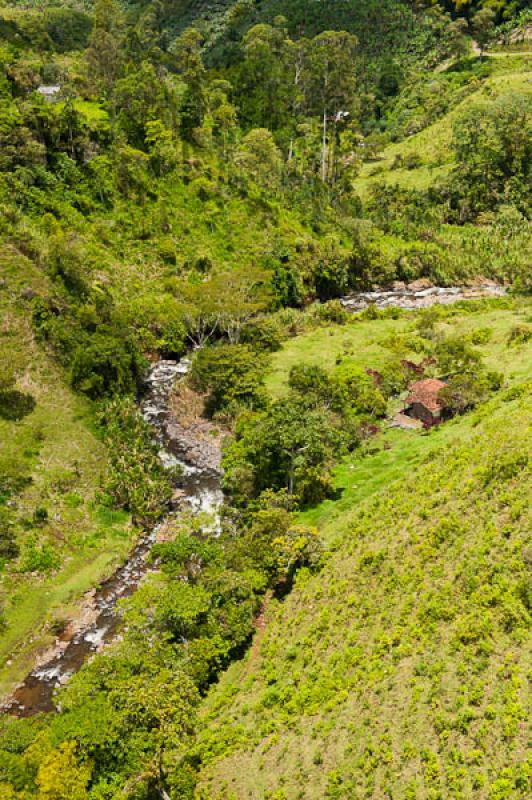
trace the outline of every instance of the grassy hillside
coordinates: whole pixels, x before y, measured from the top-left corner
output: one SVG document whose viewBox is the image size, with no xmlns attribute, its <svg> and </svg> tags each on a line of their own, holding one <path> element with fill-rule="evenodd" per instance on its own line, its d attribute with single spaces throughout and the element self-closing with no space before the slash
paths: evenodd
<svg viewBox="0 0 532 800">
<path fill-rule="evenodd" d="M 452 151 L 453 125 L 459 116 L 473 104 L 481 102 L 493 102 L 500 96 L 516 93 L 532 96 L 532 56 L 505 52 L 500 59 L 489 60 L 484 65 L 468 61 L 442 72 L 436 71 L 431 75 L 431 79 L 415 84 L 406 91 L 394 107 L 390 124 L 402 137 L 407 134 L 404 140 L 386 147 L 376 163 L 366 162 L 353 187 L 364 197 L 376 183 L 397 184 L 407 189 L 425 190 L 447 176 L 454 165 Z M 408 164 L 414 157 L 415 161 Z"/>
<path fill-rule="evenodd" d="M 232 666 L 203 706 L 199 751 L 204 761 L 199 798 L 383 798 L 526 798 L 529 793 L 529 767 L 526 760 L 527 671 L 530 663 L 527 643 L 530 603 L 528 535 L 531 525 L 529 463 L 532 444 L 530 421 L 530 345 L 509 349 L 505 343 L 511 312 L 489 312 L 452 321 L 465 330 L 490 323 L 495 329 L 492 345 L 484 346 L 485 357 L 504 362 L 509 385 L 485 405 L 427 435 L 396 430 L 376 439 L 368 456 L 345 462 L 337 472 L 338 500 L 326 502 L 310 515 L 333 549 L 320 575 L 300 574 L 294 592 L 283 602 L 269 602 L 247 658 Z M 306 356 L 334 352 L 336 336 L 321 330 L 322 351 L 306 342 Z M 382 321 L 360 324 L 361 349 L 368 346 L 364 326 L 372 326 L 378 342 Z M 530 314 L 530 306 L 515 314 L 514 322 Z M 355 325 L 351 339 L 356 348 Z"/>
<path fill-rule="evenodd" d="M 427 448 L 431 451 L 447 443 L 460 440 L 466 419 L 459 418 L 431 432 L 430 436 L 408 434 L 384 426 L 377 438 L 370 441 L 366 450 L 344 459 L 334 471 L 334 487 L 342 493 L 338 499 L 326 501 L 302 514 L 306 522 L 320 527 L 321 534 L 328 542 L 335 539 L 343 515 L 377 492 L 381 491 L 393 481 L 399 480 L 427 457 Z M 390 343 L 403 337 L 407 338 L 416 332 L 416 315 L 408 313 L 398 319 L 363 320 L 354 316 L 351 323 L 314 330 L 289 340 L 273 358 L 267 381 L 268 390 L 273 397 L 282 397 L 287 391 L 289 370 L 296 364 L 319 364 L 332 373 L 340 365 L 381 370 L 390 358 Z M 441 310 L 442 318 L 436 329 L 443 335 L 455 333 L 469 340 L 475 331 L 490 331 L 490 340 L 480 347 L 484 362 L 489 369 L 498 370 L 503 364 L 505 377 L 512 384 L 527 383 L 532 377 L 532 370 L 526 349 L 508 346 L 509 335 L 516 325 L 527 324 L 532 306 L 529 301 L 491 300 Z M 390 415 L 402 403 L 394 398 L 389 404 Z M 419 359 L 419 355 L 412 351 L 406 355 L 415 361 Z"/>
<path fill-rule="evenodd" d="M 1 577 L 0 596 L 6 626 L 0 637 L 0 697 L 31 668 L 37 652 L 52 642 L 59 626 L 73 613 L 82 594 L 108 575 L 131 546 L 132 532 L 129 528 L 127 515 L 104 510 L 95 503 L 106 461 L 104 447 L 94 433 L 92 419 L 87 402 L 72 392 L 64 374 L 47 352 L 36 343 L 30 324 L 31 293 L 48 290 L 46 276 L 15 250 L 5 249 L 0 257 L 1 284 L 0 290 L 2 362 L 15 364 L 18 376 L 15 387 L 5 394 L 0 394 L 0 510 L 2 524 L 14 532 L 20 555 L 8 564 Z"/>
<path fill-rule="evenodd" d="M 397 312 L 397 318 L 388 315 L 376 320 L 368 318 L 368 314 L 350 316 L 345 324 L 317 328 L 289 339 L 278 352 L 274 353 L 266 381 L 269 394 L 276 398 L 287 392 L 290 368 L 299 364 L 319 364 L 331 372 L 339 364 L 380 370 L 390 357 L 390 347 L 402 339 L 408 344 L 408 334 L 415 334 L 420 316 L 418 312 Z M 490 331 L 490 340 L 481 346 L 483 357 L 490 369 L 495 369 L 504 364 L 506 374 L 514 379 L 523 377 L 528 367 L 519 349 L 508 348 L 508 336 L 512 328 L 521 321 L 525 322 L 530 313 L 530 302 L 525 299 L 507 297 L 503 299 L 489 299 L 478 301 L 461 301 L 451 307 L 440 307 L 433 310 L 438 319 L 437 330 L 444 334 L 455 333 L 466 338 L 471 337 L 475 330 L 486 329 Z M 416 359 L 416 351 L 410 350 L 406 354 L 409 358 Z"/>
<path fill-rule="evenodd" d="M 473 221 L 460 220 L 459 214 L 449 215 L 449 204 L 467 203 L 463 186 L 451 198 L 466 164 L 457 160 L 460 137 L 456 127 L 471 110 L 478 109 L 479 119 L 504 102 L 513 103 L 522 97 L 525 104 L 531 97 L 532 56 L 513 54 L 506 51 L 498 58 L 467 60 L 426 73 L 422 79 L 412 81 L 402 92 L 387 114 L 386 125 L 389 137 L 396 140 L 384 147 L 379 154 L 363 163 L 353 185 L 367 216 L 387 233 L 377 237 L 381 258 L 381 284 L 393 271 L 397 276 L 405 266 L 404 278 L 409 279 L 411 267 L 420 260 L 428 266 L 432 254 L 431 276 L 437 281 L 462 280 L 488 274 L 503 281 L 513 281 L 521 273 L 523 286 L 527 284 L 529 273 L 530 229 L 522 216 L 516 214 L 514 226 L 508 207 L 503 207 L 499 215 L 481 214 Z M 485 179 L 477 176 L 477 184 Z"/>
</svg>

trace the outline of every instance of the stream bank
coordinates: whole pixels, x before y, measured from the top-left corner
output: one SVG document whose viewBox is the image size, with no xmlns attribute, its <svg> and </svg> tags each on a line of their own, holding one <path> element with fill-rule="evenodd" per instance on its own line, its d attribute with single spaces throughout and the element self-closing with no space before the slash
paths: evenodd
<svg viewBox="0 0 532 800">
<path fill-rule="evenodd" d="M 184 358 L 179 361 L 160 360 L 151 367 L 145 383 L 145 391 L 140 406 L 143 417 L 152 428 L 162 463 L 168 467 L 179 467 L 182 475 L 176 483 L 173 509 L 153 528 L 139 540 L 125 563 L 108 579 L 85 595 L 81 611 L 75 624 L 69 624 L 50 650 L 42 656 L 40 662 L 15 690 L 10 700 L 2 707 L 2 711 L 18 717 L 27 717 L 38 713 L 55 711 L 54 694 L 57 688 L 67 682 L 73 674 L 79 670 L 86 660 L 116 638 L 120 627 L 119 601 L 132 595 L 145 575 L 152 569 L 149 559 L 150 551 L 172 515 L 179 514 L 179 509 L 188 508 L 195 512 L 215 516 L 223 501 L 221 486 L 221 453 L 217 442 L 196 438 L 194 429 L 186 427 L 173 417 L 170 407 L 170 400 L 176 381 L 188 374 L 190 359 Z"/>
</svg>

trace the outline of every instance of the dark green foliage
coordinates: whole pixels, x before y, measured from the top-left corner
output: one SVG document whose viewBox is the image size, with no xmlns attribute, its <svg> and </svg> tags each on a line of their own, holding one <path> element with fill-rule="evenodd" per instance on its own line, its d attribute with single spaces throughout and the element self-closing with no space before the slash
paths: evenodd
<svg viewBox="0 0 532 800">
<path fill-rule="evenodd" d="M 90 344 L 82 345 L 75 350 L 72 357 L 71 376 L 73 386 L 94 399 L 114 394 L 129 394 L 134 392 L 139 371 L 138 357 L 133 347 L 127 342 L 123 342 L 114 336 L 98 333 L 91 337 Z"/>
<path fill-rule="evenodd" d="M 155 545 L 152 551 L 153 559 L 158 561 L 163 571 L 174 578 L 185 577 L 188 581 L 193 582 L 199 577 L 203 568 L 208 567 L 220 561 L 220 550 L 215 544 L 193 535 L 186 530 L 176 536 L 173 541 Z"/>
<path fill-rule="evenodd" d="M 254 620 L 267 585 L 286 587 L 299 567 L 318 568 L 322 548 L 315 531 L 296 524 L 286 510 L 280 516 L 264 507 L 256 522 L 237 540 L 231 533 L 205 542 L 180 522 L 181 530 L 174 541 L 158 545 L 153 554 L 162 567 L 162 575 L 145 583 L 127 604 L 124 642 L 105 655 L 98 655 L 74 677 L 62 695 L 61 712 L 50 719 L 39 743 L 39 758 L 33 759 L 28 745 L 32 738 L 22 724 L 16 736 L 5 746 L 0 746 L 0 761 L 12 786 L 43 780 L 42 760 L 50 760 L 67 742 L 76 741 L 79 755 L 89 764 L 91 793 L 105 797 L 110 787 L 119 792 L 134 779 L 138 797 L 146 799 L 168 791 L 172 797 L 192 797 L 197 763 L 182 760 L 196 729 L 196 707 L 201 693 L 205 692 L 218 673 L 247 642 L 254 630 Z"/>
<path fill-rule="evenodd" d="M 440 0 L 439 4 L 454 15 L 461 14 L 470 18 L 484 9 L 489 9 L 500 19 L 508 19 L 517 14 L 520 9 L 526 7 L 526 0 L 485 0 L 456 0 Z"/>
<path fill-rule="evenodd" d="M 92 20 L 88 13 L 72 8 L 52 8 L 46 11 L 44 18 L 46 30 L 55 48 L 60 52 L 82 49 L 87 46 L 92 28 Z"/>
<path fill-rule="evenodd" d="M 241 330 L 240 337 L 242 344 L 247 344 L 256 351 L 261 352 L 275 352 L 281 348 L 283 335 L 280 326 L 272 319 L 268 317 L 262 317 L 248 324 Z"/>
<path fill-rule="evenodd" d="M 225 456 L 226 488 L 230 490 L 236 503 L 246 504 L 266 490 L 285 491 L 304 506 L 315 504 L 331 493 L 330 468 L 336 456 L 357 445 L 359 436 L 355 414 L 375 412 L 374 404 L 353 389 L 348 380 L 331 378 L 318 366 L 302 366 L 293 368 L 290 377 L 291 394 L 276 402 L 264 414 L 244 416 L 238 421 L 235 440 L 228 446 Z"/>
<path fill-rule="evenodd" d="M 22 419 L 33 411 L 36 404 L 35 400 L 30 394 L 21 392 L 13 388 L 11 391 L 0 391 L 0 418 L 18 421 Z"/>
<path fill-rule="evenodd" d="M 274 404 L 266 414 L 249 420 L 242 420 L 238 427 L 235 442 L 229 446 L 225 456 L 226 486 L 232 493 L 236 501 L 245 501 L 267 489 L 287 489 L 290 494 L 295 494 L 302 504 L 314 504 L 330 492 L 329 470 L 334 453 L 341 450 L 344 438 L 327 412 L 320 407 L 310 407 L 303 398 L 294 395 Z"/>
<path fill-rule="evenodd" d="M 458 207 L 461 221 L 476 217 L 479 213 L 493 210 L 503 204 L 512 204 L 526 215 L 530 214 L 532 176 L 532 118 L 527 97 L 511 95 L 498 98 L 494 103 L 474 106 L 458 119 L 454 131 L 454 147 L 458 164 L 452 190 L 456 197 L 453 202 Z"/>
<path fill-rule="evenodd" d="M 55 262 L 61 264 L 61 282 L 71 290 L 65 297 L 49 298 L 37 298 L 33 305 L 33 324 L 38 336 L 52 344 L 63 363 L 69 367 L 72 385 L 93 399 L 97 399 L 117 393 L 129 394 L 135 391 L 140 380 L 142 361 L 133 337 L 116 315 L 110 298 L 100 292 L 85 295 L 85 284 L 75 266 L 76 262 L 70 263 L 68 270 L 64 261 L 58 257 Z"/>
<path fill-rule="evenodd" d="M 206 408 L 209 415 L 224 413 L 234 413 L 239 407 L 260 408 L 264 406 L 266 401 L 263 384 L 265 359 L 247 345 L 228 344 L 202 348 L 194 357 L 190 375 L 192 385 L 197 391 L 207 394 Z"/>
<path fill-rule="evenodd" d="M 0 505 L 0 565 L 3 566 L 8 561 L 17 557 L 19 550 L 16 540 L 14 528 L 14 522 L 11 514 L 8 509 Z"/>
</svg>

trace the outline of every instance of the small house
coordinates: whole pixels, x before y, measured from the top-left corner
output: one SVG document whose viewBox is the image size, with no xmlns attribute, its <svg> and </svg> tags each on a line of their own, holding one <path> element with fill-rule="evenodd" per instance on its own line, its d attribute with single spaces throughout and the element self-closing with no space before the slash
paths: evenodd
<svg viewBox="0 0 532 800">
<path fill-rule="evenodd" d="M 413 383 L 410 387 L 409 394 L 406 400 L 406 407 L 404 411 L 406 415 L 421 421 L 425 427 L 430 427 L 441 422 L 444 405 L 439 396 L 440 391 L 447 385 L 442 381 L 437 379 L 428 378 Z"/>
<path fill-rule="evenodd" d="M 44 98 L 46 102 L 51 103 L 56 103 L 60 98 L 61 85 L 39 85 L 36 91 Z"/>
</svg>

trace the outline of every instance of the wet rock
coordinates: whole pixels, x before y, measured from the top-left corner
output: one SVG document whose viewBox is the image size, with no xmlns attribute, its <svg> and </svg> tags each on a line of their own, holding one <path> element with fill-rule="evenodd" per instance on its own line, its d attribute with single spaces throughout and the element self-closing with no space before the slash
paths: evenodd
<svg viewBox="0 0 532 800">
<path fill-rule="evenodd" d="M 488 283 L 478 284 L 472 287 L 437 287 L 424 280 L 411 283 L 406 289 L 383 290 L 357 293 L 341 298 L 341 302 L 345 309 L 356 313 L 365 309 L 370 305 L 374 305 L 379 309 L 395 307 L 412 310 L 428 307 L 437 304 L 449 304 L 461 299 L 475 299 L 485 297 L 503 296 L 506 292 L 506 288 L 495 283 Z"/>
<path fill-rule="evenodd" d="M 414 281 L 408 284 L 406 288 L 410 292 L 416 292 L 425 290 L 433 288 L 433 285 L 431 281 L 425 278 L 421 278 Z"/>
<path fill-rule="evenodd" d="M 57 686 L 66 682 L 80 668 L 87 658 L 100 650 L 119 635 L 120 614 L 117 608 L 118 601 L 133 594 L 142 579 L 152 567 L 148 556 L 159 535 L 164 536 L 164 528 L 167 518 L 142 538 L 133 549 L 127 562 L 97 588 L 87 592 L 76 617 L 68 623 L 67 634 L 58 639 L 50 649 L 43 653 L 36 667 L 14 693 L 4 710 L 19 717 L 56 710 L 54 692 Z M 181 508 L 185 503 L 193 513 L 209 514 L 215 522 L 203 525 L 204 531 L 216 534 L 219 524 L 217 513 L 223 499 L 220 483 L 220 448 L 216 443 L 199 436 L 199 425 L 186 428 L 170 416 L 169 400 L 176 378 L 187 373 L 190 363 L 186 358 L 181 361 L 160 361 L 153 366 L 147 379 L 147 392 L 141 407 L 144 418 L 152 427 L 162 463 L 168 467 L 180 467 L 182 474 L 173 496 Z"/>
</svg>

